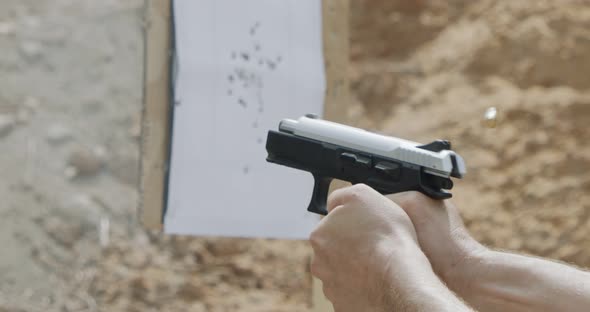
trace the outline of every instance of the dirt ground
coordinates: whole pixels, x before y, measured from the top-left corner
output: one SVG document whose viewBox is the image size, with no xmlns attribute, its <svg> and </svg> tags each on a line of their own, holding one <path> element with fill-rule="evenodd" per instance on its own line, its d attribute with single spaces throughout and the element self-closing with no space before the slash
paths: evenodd
<svg viewBox="0 0 590 312">
<path fill-rule="evenodd" d="M 0 198 L 0 312 L 29 311 L 309 311 L 310 287 L 307 263 L 311 253 L 306 243 L 264 240 L 174 238 L 143 231 L 135 220 L 139 113 L 141 105 L 143 1 L 137 0 L 4 0 L 0 2 Z M 590 265 L 590 100 L 590 2 L 578 0 L 498 1 L 356 0 L 351 3 L 351 86 L 354 97 L 349 116 L 355 125 L 422 142 L 446 137 L 467 161 L 468 177 L 455 184 L 455 200 L 474 236 L 490 246 L 559 259 L 582 266 Z M 484 111 L 495 106 L 500 114 L 496 128 L 482 125 Z"/>
</svg>

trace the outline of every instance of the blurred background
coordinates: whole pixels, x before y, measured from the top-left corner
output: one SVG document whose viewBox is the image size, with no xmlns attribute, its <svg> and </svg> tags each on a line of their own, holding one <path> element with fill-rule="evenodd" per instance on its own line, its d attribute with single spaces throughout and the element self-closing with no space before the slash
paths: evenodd
<svg viewBox="0 0 590 312">
<path fill-rule="evenodd" d="M 143 0 L 1 0 L 0 13 L 0 312 L 33 311 L 310 311 L 310 276 L 306 266 L 311 254 L 306 242 L 166 237 L 143 230 L 136 221 L 138 160 L 143 64 Z M 350 7 L 352 103 L 347 113 L 354 125 L 425 143 L 436 138 L 449 138 L 468 164 L 468 176 L 455 185 L 455 200 L 474 236 L 488 245 L 562 260 L 582 266 L 590 266 L 590 6 L 589 0 L 534 1 L 488 0 L 353 0 Z M 493 106 L 499 115 L 495 121 L 484 120 L 484 113 Z"/>
</svg>

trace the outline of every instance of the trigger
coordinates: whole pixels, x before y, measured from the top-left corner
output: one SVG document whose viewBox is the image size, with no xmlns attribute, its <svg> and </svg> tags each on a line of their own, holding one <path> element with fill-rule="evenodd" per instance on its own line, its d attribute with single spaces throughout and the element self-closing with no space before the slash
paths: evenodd
<svg viewBox="0 0 590 312">
<path fill-rule="evenodd" d="M 333 179 L 332 178 L 316 175 L 314 173 L 314 187 L 311 200 L 307 210 L 310 212 L 316 213 L 322 215 L 327 215 L 328 213 L 326 205 L 327 205 L 327 201 L 329 190 L 330 185 Z"/>
<path fill-rule="evenodd" d="M 452 197 L 452 194 L 441 189 L 435 189 L 429 186 L 422 184 L 420 186 L 420 191 L 426 195 L 436 200 L 442 200 L 447 199 Z"/>
</svg>

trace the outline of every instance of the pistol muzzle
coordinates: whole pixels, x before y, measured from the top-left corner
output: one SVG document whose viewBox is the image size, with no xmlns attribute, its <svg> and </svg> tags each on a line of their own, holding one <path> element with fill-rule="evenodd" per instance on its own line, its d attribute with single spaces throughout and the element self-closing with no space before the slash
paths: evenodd
<svg viewBox="0 0 590 312">
<path fill-rule="evenodd" d="M 298 122 L 296 120 L 288 119 L 284 119 L 280 121 L 279 126 L 279 131 L 288 133 L 293 134 L 295 130 L 296 126 Z"/>
</svg>

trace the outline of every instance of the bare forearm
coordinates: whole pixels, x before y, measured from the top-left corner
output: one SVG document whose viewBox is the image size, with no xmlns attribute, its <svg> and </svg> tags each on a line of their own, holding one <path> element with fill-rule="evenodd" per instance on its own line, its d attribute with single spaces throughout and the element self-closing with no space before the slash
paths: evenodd
<svg viewBox="0 0 590 312">
<path fill-rule="evenodd" d="M 559 263 L 536 258 L 501 252 L 491 251 L 478 259 L 477 263 L 466 269 L 463 274 L 462 282 L 453 287 L 457 293 L 479 311 L 505 311 L 509 312 L 532 311 L 590 311 L 590 273 Z"/>
<path fill-rule="evenodd" d="M 432 272 L 420 272 L 423 274 L 415 274 L 413 281 L 408 281 L 407 286 L 403 289 L 401 293 L 396 293 L 390 303 L 386 304 L 382 311 L 401 311 L 424 312 L 436 311 L 445 312 L 472 312 L 474 311 L 454 293 Z"/>
<path fill-rule="evenodd" d="M 414 303 L 416 308 L 407 309 L 407 311 L 421 311 L 428 312 L 432 311 L 449 312 L 472 312 L 474 311 L 463 302 L 441 282 L 439 280 L 436 284 L 429 288 L 423 290 L 419 295 L 419 299 Z"/>
</svg>

